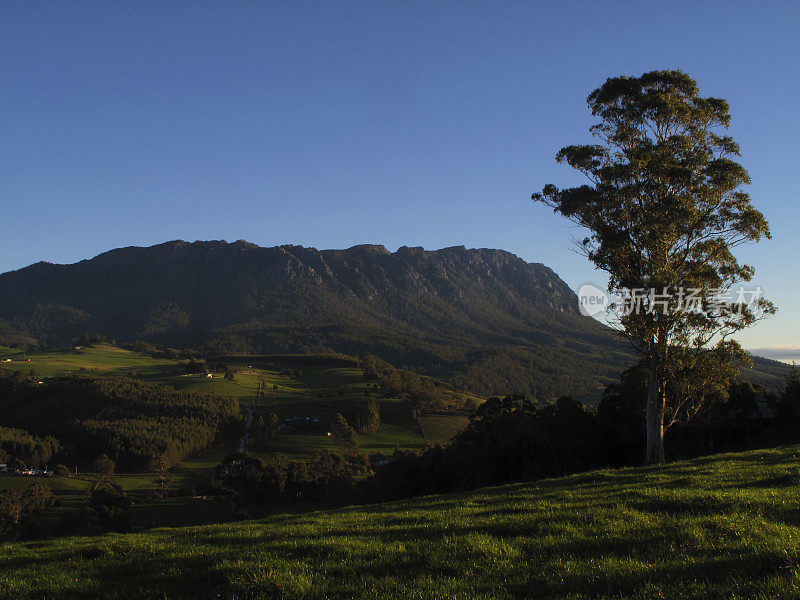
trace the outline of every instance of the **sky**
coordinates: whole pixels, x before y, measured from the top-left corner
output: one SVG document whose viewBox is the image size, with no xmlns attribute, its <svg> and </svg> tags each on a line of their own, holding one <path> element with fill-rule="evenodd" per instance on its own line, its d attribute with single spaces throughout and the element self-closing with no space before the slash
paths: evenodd
<svg viewBox="0 0 800 600">
<path fill-rule="evenodd" d="M 0 273 L 42 260 L 68 264 L 120 246 L 150 245 L 170 240 L 246 239 L 263 247 L 288 243 L 321 248 L 344 248 L 361 243 L 438 248 L 457 245 L 506 249 L 531 262 L 548 264 L 575 290 L 587 282 L 604 287 L 607 280 L 571 249 L 571 240 L 583 233 L 529 198 L 545 184 L 572 185 L 583 182 L 569 167 L 555 164 L 554 155 L 561 146 L 591 142 L 586 96 L 609 77 L 678 67 L 697 79 L 703 95 L 727 98 L 733 118 L 729 133 L 742 147 L 741 161 L 753 179 L 748 191 L 771 225 L 773 240 L 738 249 L 740 258 L 757 269 L 754 282 L 778 305 L 779 313 L 740 336 L 741 343 L 763 355 L 800 360 L 800 179 L 795 175 L 800 161 L 800 2 L 434 2 L 78 1 L 1 0 L 0 19 Z"/>
</svg>

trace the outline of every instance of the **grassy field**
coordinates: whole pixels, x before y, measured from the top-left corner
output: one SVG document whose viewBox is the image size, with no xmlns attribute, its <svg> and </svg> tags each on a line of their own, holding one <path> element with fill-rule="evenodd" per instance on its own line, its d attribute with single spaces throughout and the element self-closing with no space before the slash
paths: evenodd
<svg viewBox="0 0 800 600">
<path fill-rule="evenodd" d="M 468 417 L 461 415 L 426 415 L 418 417 L 418 422 L 425 438 L 428 442 L 433 443 L 446 444 L 458 433 L 467 427 L 469 421 Z"/>
<path fill-rule="evenodd" d="M 42 377 L 65 375 L 83 370 L 98 376 L 126 376 L 132 373 L 141 381 L 166 385 L 181 390 L 240 397 L 255 397 L 260 378 L 270 385 L 284 383 L 289 380 L 269 370 L 251 370 L 238 376 L 235 381 L 224 380 L 221 373 L 216 373 L 211 380 L 200 374 L 186 374 L 180 361 L 161 358 L 155 358 L 106 344 L 99 344 L 93 347 L 83 347 L 78 350 L 70 348 L 63 351 L 43 350 L 24 351 L 0 346 L 0 360 L 10 358 L 12 362 L 0 362 L 0 368 L 9 370 L 36 371 Z"/>
<path fill-rule="evenodd" d="M 798 447 L 694 459 L 662 467 L 597 471 L 564 478 L 481 490 L 474 493 L 426 497 L 409 501 L 198 527 L 157 529 L 142 533 L 0 545 L 0 596 L 11 598 L 455 598 L 614 598 L 724 598 L 795 599 L 800 597 L 800 523 Z"/>
<path fill-rule="evenodd" d="M 42 377 L 62 375 L 84 369 L 104 374 L 113 374 L 122 375 L 132 370 L 144 377 L 159 375 L 178 370 L 178 362 L 164 359 L 157 359 L 106 344 L 102 344 L 95 347 L 85 347 L 79 350 L 71 348 L 62 350 L 36 350 L 24 351 L 20 349 L 12 349 L 0 346 L 0 368 L 27 371 L 34 368 Z M 10 362 L 4 361 L 11 358 Z"/>
<path fill-rule="evenodd" d="M 390 453 L 397 449 L 422 449 L 428 444 L 450 441 L 444 429 L 427 427 L 433 436 L 427 438 L 405 404 L 398 400 L 381 398 L 375 385 L 365 381 L 361 369 L 337 365 L 308 364 L 299 357 L 294 361 L 290 358 L 226 357 L 225 363 L 240 370 L 233 381 L 225 380 L 219 372 L 210 379 L 201 374 L 187 374 L 179 361 L 154 358 L 105 344 L 78 350 L 24 352 L 0 346 L 0 359 L 11 358 L 11 363 L 0 362 L 0 369 L 29 371 L 33 369 L 42 377 L 64 375 L 84 369 L 98 376 L 122 376 L 134 372 L 136 378 L 144 382 L 167 385 L 179 390 L 239 397 L 241 407 L 252 408 L 256 415 L 274 412 L 282 419 L 297 416 L 317 417 L 323 425 L 318 435 L 284 435 L 277 447 L 270 447 L 293 458 L 308 458 L 321 449 L 335 447 L 325 430 L 335 413 L 340 412 L 346 415 L 368 397 L 377 399 L 381 411 L 382 425 L 377 434 L 361 437 L 361 453 Z M 280 374 L 286 367 L 294 371 L 292 375 Z M 255 452 L 263 453 L 263 449 L 253 448 Z M 452 427 L 446 431 L 456 432 Z"/>
</svg>

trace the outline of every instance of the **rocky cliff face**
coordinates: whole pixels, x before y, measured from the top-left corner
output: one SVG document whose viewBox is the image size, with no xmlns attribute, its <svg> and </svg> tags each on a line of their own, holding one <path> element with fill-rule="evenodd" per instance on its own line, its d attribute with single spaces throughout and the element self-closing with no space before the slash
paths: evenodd
<svg viewBox="0 0 800 600">
<path fill-rule="evenodd" d="M 53 304 L 81 309 L 104 323 L 109 312 L 116 317 L 105 324 L 116 333 L 130 333 L 123 324 L 130 326 L 155 304 L 176 303 L 184 310 L 193 309 L 206 320 L 231 321 L 225 313 L 237 311 L 255 295 L 263 297 L 269 305 L 271 289 L 282 295 L 286 289 L 305 290 L 312 286 L 339 298 L 366 301 L 390 300 L 398 294 L 414 294 L 421 303 L 433 298 L 458 305 L 481 299 L 510 307 L 519 302 L 536 304 L 539 308 L 577 314 L 576 294 L 551 270 L 540 263 L 529 263 L 503 250 L 454 248 L 432 251 L 404 246 L 394 253 L 379 245 L 360 245 L 344 250 L 322 250 L 290 245 L 267 248 L 241 241 L 235 243 L 174 241 L 146 248 L 132 247 L 111 250 L 92 259 L 69 265 L 40 263 L 0 276 L 0 316 L 10 319 L 25 318 L 36 305 Z M 253 313 L 262 312 L 250 302 Z M 306 300 L 296 297 L 295 302 L 302 304 Z M 214 301 L 213 311 L 205 304 Z"/>
</svg>

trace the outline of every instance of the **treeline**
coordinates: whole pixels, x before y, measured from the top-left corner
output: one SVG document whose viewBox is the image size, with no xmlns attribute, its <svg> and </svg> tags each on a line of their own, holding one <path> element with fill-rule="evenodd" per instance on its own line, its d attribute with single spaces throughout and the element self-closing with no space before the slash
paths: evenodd
<svg viewBox="0 0 800 600">
<path fill-rule="evenodd" d="M 665 446 L 669 459 L 680 459 L 720 452 L 736 451 L 800 442 L 800 375 L 796 367 L 791 367 L 783 389 L 778 393 L 769 393 L 760 385 L 745 381 L 735 381 L 729 385 L 724 400 L 713 403 L 689 422 L 677 422 L 665 432 Z M 623 373 L 619 382 L 608 387 L 597 409 L 598 424 L 609 450 L 609 463 L 614 466 L 638 464 L 644 452 L 644 427 L 645 417 L 641 399 L 647 396 L 648 372 L 644 365 L 637 365 Z"/>
<path fill-rule="evenodd" d="M 239 411 L 238 400 L 213 395 L 182 392 L 166 387 L 143 383 L 127 378 L 102 379 L 78 375 L 49 379 L 40 384 L 20 373 L 1 372 L 0 377 L 0 419 L 4 425 L 21 428 L 38 435 L 50 435 L 62 440 L 65 453 L 75 460 L 89 461 L 101 453 L 108 454 L 122 470 L 140 471 L 151 470 L 153 463 L 174 464 L 191 453 L 203 449 L 213 441 L 218 431 L 237 416 Z"/>
<path fill-rule="evenodd" d="M 121 345 L 127 349 L 156 358 L 160 358 L 172 360 L 190 359 L 194 359 L 196 352 L 190 350 L 179 348 L 175 348 L 164 346 L 160 346 L 141 340 L 137 340 L 131 343 Z"/>
<path fill-rule="evenodd" d="M 318 366 L 325 366 L 358 367 L 360 362 L 358 358 L 344 354 L 336 353 L 319 353 L 317 354 L 235 354 L 214 356 L 213 360 L 225 362 L 262 362 L 266 361 L 271 364 L 273 368 L 277 369 L 277 364 L 282 363 L 287 363 L 295 365 Z"/>
<path fill-rule="evenodd" d="M 474 413 L 467 428 L 446 448 L 437 447 L 420 454 L 400 453 L 363 484 L 362 497 L 370 501 L 380 501 L 558 476 L 603 467 L 641 464 L 644 457 L 644 427 L 643 400 L 647 393 L 647 372 L 642 366 L 625 371 L 619 383 L 608 387 L 596 412 L 587 410 L 578 402 L 566 395 L 553 404 L 540 407 L 520 394 L 490 399 Z M 793 369 L 781 394 L 765 394 L 763 389 L 748 382 L 731 383 L 726 401 L 715 404 L 691 421 L 670 427 L 665 438 L 667 455 L 672 459 L 688 458 L 722 451 L 735 451 L 800 442 L 800 380 L 797 369 Z"/>
<path fill-rule="evenodd" d="M 19 429 L 0 426 L 0 463 L 11 464 L 15 461 L 21 461 L 25 466 L 34 467 L 44 466 L 50 463 L 55 456 L 59 454 L 62 445 L 56 438 L 49 436 L 42 438 L 33 435 L 27 431 Z"/>
<path fill-rule="evenodd" d="M 587 408 L 569 396 L 563 396 L 554 403 L 541 405 L 521 394 L 490 398 L 472 413 L 469 425 L 446 447 L 437 446 L 419 454 L 399 451 L 386 463 L 370 464 L 369 457 L 357 455 L 357 443 L 349 443 L 340 433 L 342 455 L 326 452 L 309 464 L 277 457 L 270 464 L 241 453 L 229 456 L 217 470 L 217 477 L 252 514 L 286 502 L 324 503 L 330 505 L 365 502 L 376 502 L 561 476 L 598 468 L 641 464 L 644 458 L 644 426 L 643 401 L 647 392 L 647 371 L 639 365 L 626 371 L 618 383 L 607 387 L 597 410 Z M 712 405 L 689 423 L 669 428 L 667 436 L 667 453 L 673 459 L 800 442 L 800 375 L 793 369 L 780 395 L 764 394 L 764 390 L 747 382 L 731 382 L 724 400 Z M 385 365 L 369 359 L 368 373 L 383 376 Z M 339 414 L 331 430 L 353 430 Z M 373 476 L 360 479 L 364 472 Z"/>
<path fill-rule="evenodd" d="M 418 455 L 410 452 L 397 454 L 387 465 L 377 469 L 374 477 L 364 483 L 364 498 L 379 501 L 493 485 L 551 477 L 602 466 L 605 458 L 597 450 L 602 446 L 595 417 L 578 402 L 567 396 L 560 398 L 556 403 L 541 408 L 523 395 L 511 395 L 502 399 L 492 398 L 479 407 L 470 419 L 470 425 L 445 448 L 438 446 Z"/>
<path fill-rule="evenodd" d="M 81 309 L 54 302 L 36 302 L 26 307 L 25 311 L 14 318 L 7 318 L 2 329 L 9 332 L 4 336 L 18 342 L 22 341 L 23 345 L 38 345 L 45 342 L 57 340 L 62 343 L 72 340 L 75 336 L 78 330 L 84 329 L 91 321 L 91 314 Z"/>
<path fill-rule="evenodd" d="M 232 496 L 240 511 L 252 516 L 260 513 L 275 505 L 290 502 L 301 502 L 336 506 L 351 503 L 357 499 L 353 475 L 366 473 L 366 464 L 362 457 L 341 455 L 326 449 L 321 452 L 310 462 L 290 460 L 278 453 L 269 463 L 246 453 L 238 452 L 230 455 L 216 468 L 215 477 Z"/>
</svg>

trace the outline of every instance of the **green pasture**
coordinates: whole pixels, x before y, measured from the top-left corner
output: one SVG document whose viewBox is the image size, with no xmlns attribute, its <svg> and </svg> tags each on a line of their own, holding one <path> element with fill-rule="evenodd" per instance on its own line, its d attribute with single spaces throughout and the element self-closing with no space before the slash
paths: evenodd
<svg viewBox="0 0 800 600">
<path fill-rule="evenodd" d="M 417 418 L 424 437 L 430 444 L 440 444 L 445 445 L 456 435 L 467 427 L 469 421 L 468 417 L 461 415 L 424 415 Z"/>
<path fill-rule="evenodd" d="M 78 351 L 73 347 L 66 347 L 62 350 L 32 350 L 26 351 L 0 346 L 0 361 L 10 358 L 12 362 L 0 362 L 1 369 L 29 371 L 33 369 L 43 377 L 65 375 L 84 369 L 100 375 L 124 375 L 131 371 L 135 372 L 137 376 L 142 378 L 161 377 L 179 372 L 179 362 L 165 359 L 157 359 L 106 344 L 101 344 L 94 347 L 82 347 Z"/>
<path fill-rule="evenodd" d="M 515 598 L 619 600 L 665 598 L 786 600 L 800 598 L 800 523 L 798 446 L 697 459 L 658 467 L 597 471 L 561 478 L 391 503 L 196 527 L 164 528 L 135 533 L 0 544 L 0 596 L 11 598 L 281 598 L 290 599 L 367 598 L 511 599 Z"/>
</svg>

